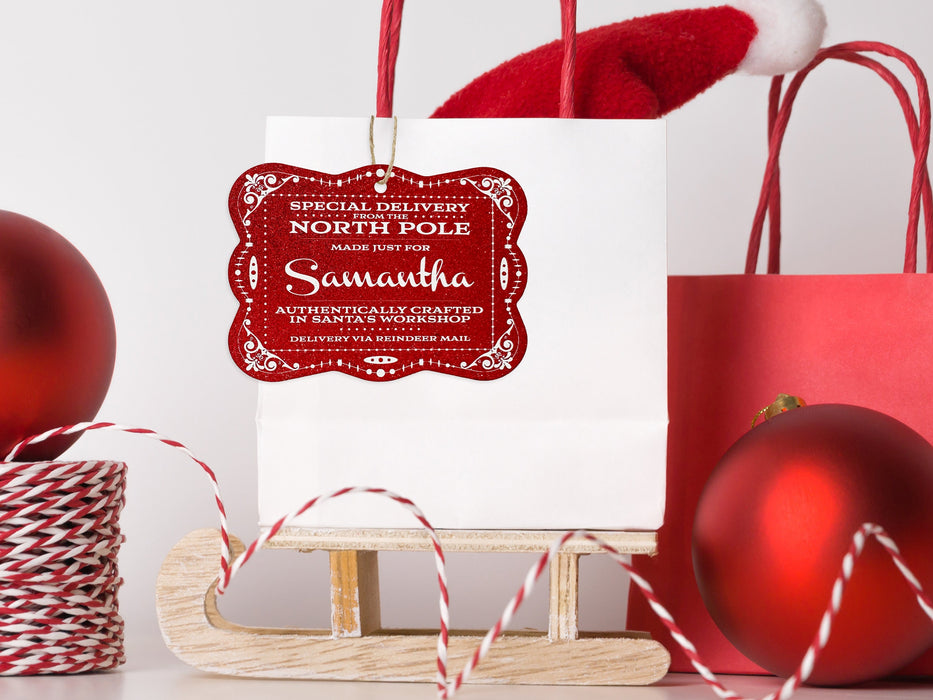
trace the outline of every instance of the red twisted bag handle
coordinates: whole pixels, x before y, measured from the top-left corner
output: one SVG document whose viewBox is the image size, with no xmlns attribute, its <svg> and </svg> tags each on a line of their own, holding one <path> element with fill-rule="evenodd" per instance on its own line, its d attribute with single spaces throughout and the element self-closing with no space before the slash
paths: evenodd
<svg viewBox="0 0 933 700">
<path fill-rule="evenodd" d="M 793 103 L 805 77 L 826 59 L 844 60 L 872 69 L 891 86 L 901 105 L 909 130 L 915 161 L 909 209 L 904 272 L 915 272 L 917 263 L 917 240 L 921 208 L 925 215 L 924 220 L 927 239 L 927 272 L 933 272 L 933 200 L 927 168 L 927 160 L 930 142 L 930 100 L 927 82 L 919 66 L 909 55 L 891 46 L 876 42 L 849 42 L 821 50 L 810 64 L 793 77 L 779 107 L 782 77 L 775 78 L 772 83 L 769 110 L 769 156 L 759 201 L 750 237 L 745 272 L 755 273 L 765 217 L 770 211 L 769 258 L 767 271 L 772 274 L 780 272 L 780 204 L 779 161 L 780 151 Z M 904 64 L 915 78 L 918 92 L 919 123 L 908 94 L 896 76 L 877 60 L 861 55 L 865 52 L 875 52 L 898 60 Z"/>
<path fill-rule="evenodd" d="M 912 147 L 916 153 L 920 145 L 919 125 L 908 94 L 898 78 L 886 67 L 878 61 L 853 52 L 841 52 L 835 57 L 872 69 L 892 87 L 901 105 L 910 134 Z M 780 164 L 775 163 L 768 213 L 769 225 L 769 255 L 767 272 L 772 273 L 780 273 L 781 215 Z M 924 184 L 922 195 L 922 203 L 925 216 L 925 228 L 927 241 L 928 271 L 933 267 L 933 195 L 928 184 Z M 783 75 L 773 78 L 769 100 L 768 129 L 769 134 L 773 131 L 778 115 Z M 905 270 L 912 271 L 916 268 L 916 235 L 908 238 L 905 255 Z"/>
<path fill-rule="evenodd" d="M 402 15 L 404 0 L 383 0 L 381 19 L 377 74 L 377 117 L 386 118 L 393 116 L 393 103 L 395 75 Z M 574 118 L 574 88 L 576 37 L 576 0 L 560 0 L 561 10 L 562 40 L 564 49 L 561 75 L 560 96 L 560 118 Z"/>
<path fill-rule="evenodd" d="M 399 38 L 404 0 L 384 0 L 382 6 L 377 74 L 377 107 L 376 116 L 382 118 L 390 118 L 393 114 L 393 104 L 395 73 L 399 44 Z"/>
</svg>

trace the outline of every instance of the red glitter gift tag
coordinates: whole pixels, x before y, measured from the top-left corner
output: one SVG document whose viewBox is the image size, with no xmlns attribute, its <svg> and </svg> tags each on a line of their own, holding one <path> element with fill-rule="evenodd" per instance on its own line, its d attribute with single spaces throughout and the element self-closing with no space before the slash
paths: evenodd
<svg viewBox="0 0 933 700">
<path fill-rule="evenodd" d="M 262 164 L 240 175 L 230 193 L 229 210 L 240 238 L 229 263 L 229 283 L 240 304 L 228 337 L 233 360 L 247 375 L 266 381 L 279 381 L 329 371 L 336 371 L 381 382 L 427 370 L 479 380 L 499 379 L 516 367 L 524 355 L 528 339 L 516 305 L 526 285 L 526 265 L 516 242 L 527 211 L 523 189 L 507 174 L 491 168 L 476 168 L 426 177 L 394 167 L 386 185 L 379 183 L 385 172 L 378 166 L 368 166 L 335 175 L 278 164 Z"/>
</svg>

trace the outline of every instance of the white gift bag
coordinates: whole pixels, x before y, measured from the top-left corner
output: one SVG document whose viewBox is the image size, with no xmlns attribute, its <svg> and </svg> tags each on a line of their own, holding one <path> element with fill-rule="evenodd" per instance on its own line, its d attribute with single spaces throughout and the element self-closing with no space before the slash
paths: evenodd
<svg viewBox="0 0 933 700">
<path fill-rule="evenodd" d="M 665 123 L 661 121 L 537 120 L 397 120 L 395 164 L 426 177 L 480 166 L 507 173 L 524 193 L 527 212 L 517 239 L 528 272 L 524 290 L 515 306 L 525 328 L 524 353 L 505 375 L 485 381 L 426 368 L 389 381 L 375 381 L 334 368 L 298 378 L 260 383 L 258 413 L 260 526 L 266 526 L 310 497 L 348 486 L 384 487 L 416 501 L 436 527 L 476 529 L 657 529 L 662 523 L 665 495 L 667 407 Z M 343 173 L 370 163 L 369 119 L 272 118 L 267 123 L 266 160 L 324 173 Z M 362 495 L 328 503 L 305 514 L 295 525 L 308 527 L 415 528 L 411 516 L 390 502 Z M 378 162 L 389 163 L 393 141 L 393 121 L 377 119 L 374 140 Z M 304 318 L 307 337 L 322 337 L 329 328 Z M 372 362 L 393 361 L 391 352 L 374 353 Z M 444 267 L 456 269 L 456 254 Z"/>
</svg>

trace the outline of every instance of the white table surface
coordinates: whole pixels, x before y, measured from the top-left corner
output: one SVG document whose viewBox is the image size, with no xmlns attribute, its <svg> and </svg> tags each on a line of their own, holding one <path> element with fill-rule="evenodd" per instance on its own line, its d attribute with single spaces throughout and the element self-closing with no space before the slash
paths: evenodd
<svg viewBox="0 0 933 700">
<path fill-rule="evenodd" d="M 0 677 L 0 697 L 6 700 L 179 700 L 245 699 L 249 698 L 353 700 L 363 698 L 378 700 L 429 700 L 437 696 L 432 684 L 373 683 L 257 680 L 211 675 L 186 666 L 163 650 L 154 649 L 144 657 L 137 656 L 115 672 L 70 676 Z M 466 685 L 454 696 L 465 700 L 645 700 L 713 700 L 717 697 L 697 674 L 670 674 L 659 683 L 645 687 L 568 687 Z M 794 696 L 800 700 L 839 700 L 846 698 L 861 700 L 917 700 L 933 698 L 933 683 L 886 682 L 839 689 L 804 687 Z M 760 698 L 780 687 L 780 681 L 774 677 L 723 676 L 726 687 L 751 698 Z"/>
</svg>

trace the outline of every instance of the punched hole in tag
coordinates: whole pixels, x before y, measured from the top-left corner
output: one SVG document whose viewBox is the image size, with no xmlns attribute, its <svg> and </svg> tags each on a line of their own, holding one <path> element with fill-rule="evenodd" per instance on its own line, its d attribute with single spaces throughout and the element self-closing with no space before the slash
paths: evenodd
<svg viewBox="0 0 933 700">
<path fill-rule="evenodd" d="M 377 193 L 381 194 L 385 193 L 387 189 L 387 185 L 385 181 L 381 179 L 374 183 L 374 189 Z M 386 172 L 384 169 L 380 168 L 376 170 L 376 176 L 381 178 L 385 178 Z"/>
</svg>

